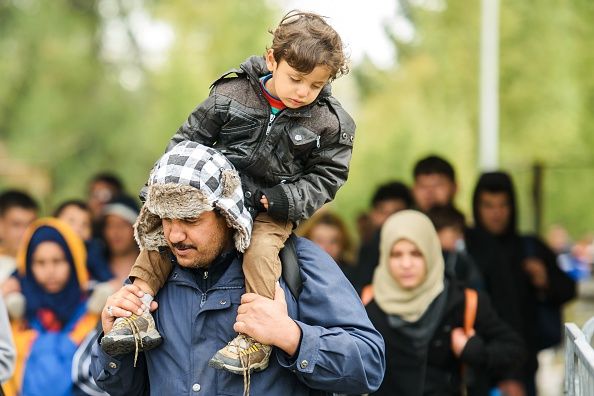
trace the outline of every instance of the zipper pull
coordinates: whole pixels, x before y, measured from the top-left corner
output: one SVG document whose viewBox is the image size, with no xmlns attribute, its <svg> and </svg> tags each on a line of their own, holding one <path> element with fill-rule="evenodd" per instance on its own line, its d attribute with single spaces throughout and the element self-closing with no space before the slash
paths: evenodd
<svg viewBox="0 0 594 396">
<path fill-rule="evenodd" d="M 268 125 L 267 124 L 266 136 L 268 136 L 270 132 L 273 122 L 276 117 L 275 115 L 271 113 L 270 115 L 270 119 Z"/>
<path fill-rule="evenodd" d="M 321 136 L 319 134 L 316 139 L 316 144 L 317 148 L 320 148 L 320 140 Z"/>
<path fill-rule="evenodd" d="M 208 271 L 204 271 L 203 275 L 203 279 L 207 279 L 208 277 Z"/>
</svg>

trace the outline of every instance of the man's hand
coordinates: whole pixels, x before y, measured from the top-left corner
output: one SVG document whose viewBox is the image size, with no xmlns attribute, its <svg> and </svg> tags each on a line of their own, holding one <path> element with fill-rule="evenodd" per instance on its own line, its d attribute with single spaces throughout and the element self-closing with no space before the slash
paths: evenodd
<svg viewBox="0 0 594 396">
<path fill-rule="evenodd" d="M 234 327 L 235 331 L 249 335 L 260 343 L 277 346 L 290 356 L 294 355 L 298 349 L 301 335 L 301 329 L 288 315 L 287 306 L 283 289 L 276 283 L 275 296 L 274 300 L 259 295 L 254 293 L 248 293 L 243 295 Z"/>
<path fill-rule="evenodd" d="M 459 327 L 453 329 L 451 333 L 451 347 L 453 352 L 456 357 L 460 357 L 464 348 L 468 341 L 470 337 L 472 337 L 475 333 L 473 329 L 470 335 L 468 335 L 465 332 L 463 328 Z"/>
<path fill-rule="evenodd" d="M 528 275 L 532 283 L 536 288 L 541 289 L 545 289 L 548 285 L 548 277 L 545 265 L 543 261 L 537 258 L 531 257 L 533 258 L 526 258 L 523 262 L 523 269 Z"/>
<path fill-rule="evenodd" d="M 107 298 L 105 306 L 101 313 L 101 320 L 104 333 L 111 331 L 114 322 L 117 317 L 129 317 L 133 312 L 140 316 L 143 312 L 145 306 L 140 298 L 145 294 L 136 285 L 125 285 L 115 293 Z M 157 309 L 158 305 L 155 301 L 152 301 L 150 309 L 151 312 Z"/>
</svg>

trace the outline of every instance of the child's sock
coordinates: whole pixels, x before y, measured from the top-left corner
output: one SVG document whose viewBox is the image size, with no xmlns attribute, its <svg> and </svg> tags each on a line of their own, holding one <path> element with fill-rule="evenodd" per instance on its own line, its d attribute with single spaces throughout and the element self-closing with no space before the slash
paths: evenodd
<svg viewBox="0 0 594 396">
<path fill-rule="evenodd" d="M 145 312 L 148 312 L 150 308 L 151 303 L 153 300 L 153 296 L 147 293 L 144 293 L 144 294 L 141 298 L 142 301 L 145 306 Z"/>
</svg>

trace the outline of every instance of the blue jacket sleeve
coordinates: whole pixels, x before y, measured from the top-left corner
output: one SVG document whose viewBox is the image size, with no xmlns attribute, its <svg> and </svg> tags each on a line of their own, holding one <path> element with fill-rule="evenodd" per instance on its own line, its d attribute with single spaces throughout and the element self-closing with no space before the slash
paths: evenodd
<svg viewBox="0 0 594 396">
<path fill-rule="evenodd" d="M 369 393 L 375 391 L 381 385 L 385 369 L 385 348 L 383 338 L 371 323 L 361 302 L 355 291 L 335 262 L 324 252 L 310 241 L 299 238 L 296 244 L 303 283 L 303 288 L 296 303 L 290 293 L 286 293 L 290 314 L 302 330 L 302 337 L 299 349 L 295 356 L 290 358 L 279 351 L 277 355 L 280 364 L 294 372 L 303 383 L 312 388 L 337 393 Z"/>
<path fill-rule="evenodd" d="M 98 342 L 95 342 L 92 348 L 91 363 L 90 369 L 94 380 L 97 385 L 112 396 L 142 396 L 149 395 L 149 385 L 145 359 L 144 354 L 139 353 L 136 367 L 134 367 L 134 358 L 132 354 L 115 357 L 108 356 L 101 348 Z"/>
</svg>

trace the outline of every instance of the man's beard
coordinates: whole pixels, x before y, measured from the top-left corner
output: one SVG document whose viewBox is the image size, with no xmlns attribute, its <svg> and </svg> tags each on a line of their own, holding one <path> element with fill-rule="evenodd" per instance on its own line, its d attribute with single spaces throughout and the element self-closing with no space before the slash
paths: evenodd
<svg viewBox="0 0 594 396">
<path fill-rule="evenodd" d="M 183 267 L 197 269 L 209 267 L 211 263 L 225 251 L 230 243 L 231 235 L 230 229 L 225 224 L 218 226 L 219 229 L 213 230 L 211 242 L 207 245 L 203 245 L 198 247 L 194 245 L 189 245 L 181 243 L 176 243 L 171 245 L 172 248 L 180 248 L 185 247 L 195 249 L 198 254 L 194 261 L 189 264 L 183 265 Z"/>
</svg>

